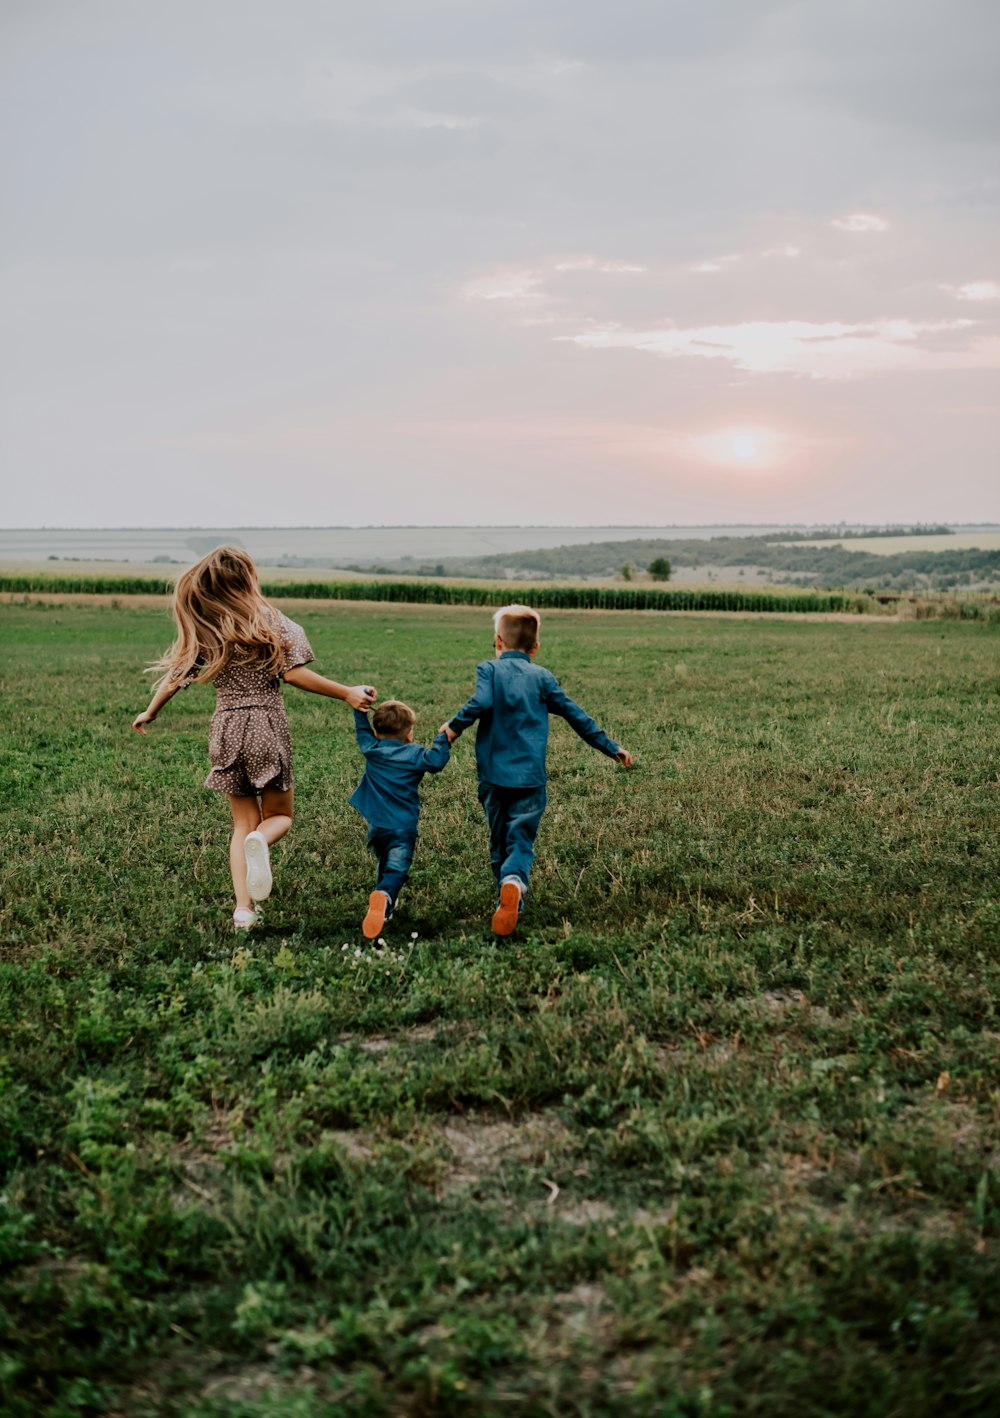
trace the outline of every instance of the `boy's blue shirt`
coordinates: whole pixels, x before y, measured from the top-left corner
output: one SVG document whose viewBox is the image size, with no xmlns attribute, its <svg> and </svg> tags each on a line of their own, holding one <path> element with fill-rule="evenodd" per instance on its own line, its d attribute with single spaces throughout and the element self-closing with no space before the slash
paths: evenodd
<svg viewBox="0 0 1000 1418">
<path fill-rule="evenodd" d="M 420 813 L 419 785 L 426 772 L 437 773 L 444 768 L 450 758 L 450 745 L 443 731 L 436 736 L 431 748 L 392 739 L 378 739 L 371 728 L 366 714 L 355 709 L 354 713 L 357 742 L 366 760 L 364 775 L 349 801 L 372 826 L 416 832 Z"/>
<path fill-rule="evenodd" d="M 616 757 L 621 747 L 605 733 L 593 719 L 564 692 L 552 672 L 534 663 L 529 655 L 520 651 L 504 651 L 498 658 L 477 664 L 475 693 L 448 723 L 457 735 L 478 720 L 476 747 L 478 779 L 500 787 L 525 788 L 544 786 L 547 780 L 546 759 L 549 714 L 559 714 L 583 740 L 610 757 Z"/>
</svg>

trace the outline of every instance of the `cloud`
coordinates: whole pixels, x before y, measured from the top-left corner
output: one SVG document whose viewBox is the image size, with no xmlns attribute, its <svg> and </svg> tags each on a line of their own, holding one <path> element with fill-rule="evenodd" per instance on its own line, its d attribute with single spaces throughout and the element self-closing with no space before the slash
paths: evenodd
<svg viewBox="0 0 1000 1418">
<path fill-rule="evenodd" d="M 1000 282 L 989 280 L 980 280 L 966 283 L 957 287 L 950 285 L 942 285 L 942 289 L 951 293 L 960 299 L 968 301 L 988 301 L 1000 299 Z"/>
<path fill-rule="evenodd" d="M 540 288 L 544 280 L 544 272 L 525 268 L 498 268 L 465 284 L 460 291 L 466 300 L 504 301 L 537 300 L 544 297 Z"/>
<path fill-rule="evenodd" d="M 546 300 L 554 303 L 556 298 L 545 290 L 546 283 L 560 276 L 580 272 L 616 275 L 645 273 L 646 267 L 625 261 L 599 258 L 588 254 L 551 259 L 536 267 L 496 267 L 465 283 L 460 290 L 464 299 L 493 301 Z"/>
<path fill-rule="evenodd" d="M 816 105 L 820 101 L 848 116 L 848 123 L 878 124 L 883 140 L 901 136 L 908 142 L 915 136 L 937 142 L 994 142 L 1000 117 L 1000 86 L 996 82 L 996 54 L 1000 31 L 1000 10 L 994 0 L 866 0 L 840 0 L 835 4 L 816 0 L 786 7 L 771 27 L 770 42 L 783 44 L 796 60 L 786 77 L 792 92 Z"/>
<path fill-rule="evenodd" d="M 600 260 L 593 256 L 586 255 L 582 256 L 566 258 L 556 261 L 552 268 L 555 273 L 562 273 L 574 271 L 594 271 L 611 274 L 642 274 L 648 269 L 644 266 L 617 260 Z"/>
<path fill-rule="evenodd" d="M 531 118 L 543 112 L 548 106 L 548 100 L 541 94 L 482 72 L 453 70 L 430 74 L 397 86 L 390 91 L 368 100 L 361 111 L 374 115 L 392 115 L 431 126 L 435 123 L 456 127 L 470 127 L 487 120 Z"/>
<path fill-rule="evenodd" d="M 877 216 L 865 213 L 854 213 L 843 217 L 834 219 L 832 225 L 841 230 L 851 233 L 861 233 L 882 232 L 888 229 L 888 222 Z"/>
<path fill-rule="evenodd" d="M 394 0 L 366 0 L 366 4 L 336 10 L 337 39 L 344 50 L 380 63 L 415 57 L 425 62 L 502 61 L 510 56 L 534 51 L 566 65 L 581 61 L 620 65 L 702 58 L 739 49 L 764 27 L 770 13 L 786 8 L 789 0 L 717 0 L 697 6 L 624 0 L 610 6 L 605 0 L 506 0 L 437 0 L 417 6 Z M 328 0 L 312 0 L 316 26 L 330 27 Z"/>
<path fill-rule="evenodd" d="M 586 349 L 632 349 L 667 357 L 693 356 L 731 361 L 737 368 L 755 374 L 789 374 L 817 379 L 849 379 L 897 371 L 1000 368 L 1000 337 L 982 336 L 955 340 L 969 333 L 975 322 L 963 320 L 921 322 L 899 319 L 858 323 L 791 321 L 774 322 L 758 321 L 736 325 L 641 330 L 607 327 L 559 337 Z"/>
<path fill-rule="evenodd" d="M 724 256 L 708 259 L 690 265 L 687 269 L 693 273 L 716 273 L 729 266 L 740 262 L 743 257 L 739 254 L 731 254 Z"/>
</svg>

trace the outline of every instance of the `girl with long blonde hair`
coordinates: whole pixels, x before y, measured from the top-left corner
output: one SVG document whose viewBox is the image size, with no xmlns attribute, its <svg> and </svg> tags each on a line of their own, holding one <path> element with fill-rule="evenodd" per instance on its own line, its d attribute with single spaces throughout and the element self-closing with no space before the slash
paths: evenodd
<svg viewBox="0 0 1000 1418">
<path fill-rule="evenodd" d="M 351 708 L 368 711 L 377 696 L 374 688 L 362 685 L 346 687 L 306 668 L 315 657 L 303 630 L 264 600 L 253 561 L 243 549 L 221 546 L 178 577 L 172 606 L 178 634 L 172 646 L 150 670 L 161 673 L 148 708 L 136 717 L 132 727 L 141 734 L 178 690 L 195 683 L 215 683 L 217 701 L 210 728 L 209 751 L 211 769 L 204 786 L 228 795 L 233 821 L 230 861 L 236 904 L 232 922 L 237 930 L 249 929 L 259 918 L 259 906 L 271 892 L 270 846 L 286 834 L 292 825 L 294 792 L 291 737 L 281 695 L 282 682 L 313 693 L 345 701 Z"/>
</svg>

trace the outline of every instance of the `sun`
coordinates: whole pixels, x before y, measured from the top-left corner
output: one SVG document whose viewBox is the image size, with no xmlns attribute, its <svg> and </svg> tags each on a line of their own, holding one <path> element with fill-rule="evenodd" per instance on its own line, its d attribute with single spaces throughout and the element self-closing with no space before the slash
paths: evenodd
<svg viewBox="0 0 1000 1418">
<path fill-rule="evenodd" d="M 786 463 L 791 451 L 791 441 L 788 435 L 780 430 L 763 424 L 737 424 L 718 428 L 711 432 L 700 433 L 689 438 L 688 444 L 699 460 L 744 477 L 770 474 Z"/>
<path fill-rule="evenodd" d="M 754 459 L 758 452 L 758 442 L 756 436 L 749 434 L 737 434 L 731 438 L 730 447 L 732 456 L 739 461 L 749 461 Z"/>
</svg>

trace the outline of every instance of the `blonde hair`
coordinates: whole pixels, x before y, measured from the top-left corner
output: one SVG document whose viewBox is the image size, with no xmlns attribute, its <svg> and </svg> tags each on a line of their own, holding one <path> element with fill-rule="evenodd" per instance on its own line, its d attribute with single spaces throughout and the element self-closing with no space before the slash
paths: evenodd
<svg viewBox="0 0 1000 1418">
<path fill-rule="evenodd" d="M 180 575 L 176 583 L 172 607 L 178 636 L 164 656 L 148 669 L 163 673 L 157 685 L 184 679 L 199 682 L 213 681 L 234 659 L 251 661 L 278 677 L 283 666 L 285 645 L 277 613 L 263 597 L 252 558 L 240 548 L 222 545 Z"/>
<path fill-rule="evenodd" d="M 540 626 L 540 614 L 529 606 L 518 604 L 512 604 L 496 610 L 493 619 L 495 632 L 506 648 L 529 653 L 538 642 Z"/>
</svg>

